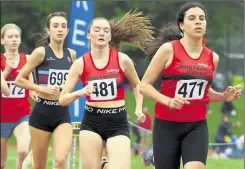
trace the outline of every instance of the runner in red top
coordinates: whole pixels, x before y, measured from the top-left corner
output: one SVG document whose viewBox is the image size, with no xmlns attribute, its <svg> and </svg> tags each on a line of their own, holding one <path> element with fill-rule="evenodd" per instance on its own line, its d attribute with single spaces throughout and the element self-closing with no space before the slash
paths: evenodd
<svg viewBox="0 0 245 169">
<path fill-rule="evenodd" d="M 21 30 L 17 25 L 13 24 L 5 24 L 1 29 L 1 42 L 5 49 L 5 53 L 1 54 L 1 68 L 2 74 L 5 79 L 10 90 L 9 96 L 6 96 L 2 93 L 0 97 L 1 101 L 1 148 L 1 169 L 6 165 L 7 157 L 7 143 L 13 131 L 17 141 L 17 151 L 18 153 L 17 158 L 16 169 L 21 169 L 21 165 L 29 150 L 30 140 L 29 128 L 28 123 L 31 110 L 30 104 L 28 100 L 29 95 L 29 91 L 22 88 L 16 87 L 14 82 L 19 72 L 26 63 L 27 56 L 23 53 L 19 53 L 18 49 L 21 42 Z M 31 92 L 31 96 L 35 101 L 36 94 L 33 92 Z M 33 81 L 32 74 L 27 79 Z"/>
<path fill-rule="evenodd" d="M 17 57 L 16 60 L 20 62 L 19 63 L 15 69 L 15 67 L 11 68 L 8 63 L 7 61 L 11 56 L 11 55 L 7 53 L 5 54 L 1 54 L 1 68 L 3 71 L 8 85 L 11 90 L 10 96 L 7 97 L 3 95 L 1 95 L 1 122 L 7 123 L 12 122 L 16 122 L 20 120 L 21 118 L 30 114 L 31 110 L 30 104 L 28 100 L 29 94 L 29 90 L 24 90 L 26 89 L 16 87 L 14 82 L 19 72 L 26 63 L 26 54 L 22 53 L 19 53 L 19 60 Z M 7 73 L 7 69 L 11 69 L 10 70 L 6 77 L 5 71 Z"/>
<path fill-rule="evenodd" d="M 150 24 L 148 19 L 143 16 L 139 13 L 128 13 L 121 19 L 110 22 L 104 18 L 94 18 L 89 26 L 87 36 L 91 43 L 91 50 L 76 61 L 72 66 L 69 72 L 66 83 L 61 95 L 60 100 L 60 105 L 66 105 L 70 104 L 81 96 L 86 96 L 87 98 L 85 110 L 81 125 L 80 138 L 80 148 L 82 156 L 82 168 L 87 169 L 96 168 L 100 168 L 101 162 L 101 157 L 103 149 L 103 140 L 107 142 L 106 146 L 110 161 L 109 167 L 113 169 L 120 168 L 127 169 L 131 169 L 130 160 L 130 145 L 129 130 L 124 98 L 124 76 L 128 78 L 133 87 L 136 101 L 136 107 L 135 112 L 138 120 L 142 121 L 146 118 L 142 112 L 142 105 L 143 97 L 139 93 L 138 88 L 139 80 L 132 61 L 127 55 L 111 48 L 119 48 L 121 42 L 130 42 L 141 48 L 148 44 L 152 38 L 152 33 Z M 76 84 L 80 80 L 82 81 L 84 88 L 78 91 L 72 92 Z M 104 167 L 104 162 L 101 167 Z"/>
<path fill-rule="evenodd" d="M 98 82 L 94 83 L 95 89 L 94 93 L 90 95 L 86 96 L 87 101 L 90 102 L 103 102 L 108 100 L 113 101 L 124 100 L 124 73 L 120 66 L 118 52 L 110 47 L 109 54 L 109 59 L 107 64 L 104 68 L 100 69 L 96 67 L 93 61 L 91 54 L 91 52 L 86 53 L 82 58 L 83 58 L 84 66 L 83 74 L 81 75 L 81 79 L 84 86 L 88 84 L 93 80 L 98 80 L 96 81 Z M 103 83 L 107 85 L 109 90 L 103 90 L 103 84 L 102 82 L 101 84 L 99 79 L 108 79 Z M 102 90 L 98 90 L 102 87 Z M 99 83 L 101 86 L 98 86 Z"/>
<path fill-rule="evenodd" d="M 162 28 L 160 37 L 152 43 L 146 51 L 149 56 L 154 56 L 142 80 L 140 87 L 140 93 L 156 102 L 155 111 L 155 117 L 153 133 L 153 146 L 155 169 L 180 169 L 180 159 L 182 156 L 183 164 L 185 169 L 204 169 L 206 162 L 208 147 L 208 131 L 206 119 L 206 107 L 209 102 L 214 102 L 233 101 L 239 98 L 241 94 L 241 87 L 237 86 L 233 87 L 229 86 L 224 93 L 215 92 L 210 86 L 212 82 L 214 72 L 219 60 L 219 56 L 210 49 L 209 49 L 202 44 L 202 40 L 206 30 L 206 19 L 207 15 L 204 5 L 197 3 L 187 3 L 182 6 L 177 16 L 178 27 L 172 24 L 167 27 Z M 162 83 L 160 93 L 152 86 L 160 74 L 162 74 Z"/>
</svg>

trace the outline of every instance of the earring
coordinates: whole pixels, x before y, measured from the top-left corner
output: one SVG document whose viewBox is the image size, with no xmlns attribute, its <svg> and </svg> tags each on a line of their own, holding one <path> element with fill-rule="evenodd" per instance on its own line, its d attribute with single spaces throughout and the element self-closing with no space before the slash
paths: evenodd
<svg viewBox="0 0 245 169">
<path fill-rule="evenodd" d="M 183 31 L 182 33 L 181 31 L 180 35 L 183 39 L 184 36 Z"/>
</svg>

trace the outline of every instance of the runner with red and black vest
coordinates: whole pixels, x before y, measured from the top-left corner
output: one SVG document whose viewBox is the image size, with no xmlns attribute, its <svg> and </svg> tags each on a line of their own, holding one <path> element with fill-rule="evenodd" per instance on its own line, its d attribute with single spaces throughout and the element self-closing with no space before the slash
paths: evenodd
<svg viewBox="0 0 245 169">
<path fill-rule="evenodd" d="M 15 84 L 15 80 L 20 71 L 27 62 L 29 56 L 24 53 L 18 53 L 19 46 L 21 42 L 21 29 L 17 25 L 13 24 L 5 24 L 1 29 L 1 42 L 5 49 L 5 52 L 1 54 L 1 71 L 4 78 L 10 90 L 10 92 L 8 96 L 1 94 L 0 98 L 1 100 L 1 111 L 0 109 L 1 117 L 0 119 L 1 123 L 1 168 L 5 167 L 7 159 L 7 143 L 13 132 L 17 142 L 17 153 L 18 151 L 17 159 L 16 168 L 20 169 L 24 159 L 26 157 L 29 150 L 30 142 L 30 136 L 28 123 L 31 112 L 31 106 L 28 99 L 30 95 L 33 100 L 36 100 L 37 96 L 35 92 L 31 92 L 25 89 L 17 87 Z M 31 73 L 30 75 L 25 78 L 30 81 L 33 81 L 33 77 Z"/>
<path fill-rule="evenodd" d="M 70 69 L 66 83 L 61 95 L 60 100 L 60 105 L 68 105 L 80 97 L 85 96 L 87 97 L 83 120 L 81 120 L 80 143 L 80 150 L 82 155 L 83 167 L 85 169 L 104 167 L 106 167 L 104 162 L 101 165 L 102 152 L 104 147 L 103 140 L 106 142 L 107 153 L 111 157 L 108 165 L 112 168 L 119 168 L 130 169 L 130 135 L 125 104 L 124 91 L 124 78 L 126 77 L 132 85 L 135 97 L 136 103 L 135 113 L 138 120 L 142 121 L 146 118 L 142 112 L 142 105 L 143 97 L 139 93 L 138 86 L 140 82 L 135 69 L 133 62 L 129 56 L 116 50 L 120 47 L 121 42 L 127 42 L 137 44 L 141 48 L 147 44 L 152 37 L 150 28 L 147 23 L 144 23 L 144 16 L 138 17 L 142 14 L 127 13 L 121 20 L 115 20 L 115 22 L 110 22 L 104 18 L 94 18 L 89 26 L 87 36 L 90 41 L 91 50 L 76 61 Z M 84 87 L 80 90 L 73 92 L 74 87 L 78 81 L 81 81 Z M 128 33 L 132 34 L 132 40 Z"/>
<path fill-rule="evenodd" d="M 241 86 L 228 87 L 224 93 L 215 92 L 210 86 L 213 79 L 213 75 L 219 60 L 219 56 L 209 48 L 205 47 L 203 39 L 206 29 L 206 20 L 207 14 L 204 6 L 199 3 L 186 3 L 180 7 L 177 17 L 177 25 L 170 24 L 168 27 L 163 27 L 160 31 L 161 33 L 145 52 L 153 58 L 141 82 L 140 91 L 143 95 L 155 101 L 155 117 L 153 133 L 153 146 L 155 169 L 180 169 L 180 158 L 182 158 L 184 168 L 193 169 L 204 169 L 206 162 L 208 150 L 208 130 L 206 118 L 207 106 L 208 102 L 214 102 L 233 101 L 241 96 Z M 160 74 L 162 75 L 162 81 L 160 93 L 152 86 Z"/>
</svg>

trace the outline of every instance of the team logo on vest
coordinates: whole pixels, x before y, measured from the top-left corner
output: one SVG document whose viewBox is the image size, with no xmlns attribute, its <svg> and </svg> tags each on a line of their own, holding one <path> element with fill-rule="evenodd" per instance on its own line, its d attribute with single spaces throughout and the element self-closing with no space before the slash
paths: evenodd
<svg viewBox="0 0 245 169">
<path fill-rule="evenodd" d="M 69 57 L 68 56 L 68 61 L 71 62 L 71 58 Z"/>
<path fill-rule="evenodd" d="M 201 66 L 208 67 L 208 65 L 203 63 L 198 63 L 198 66 Z"/>
<path fill-rule="evenodd" d="M 119 72 L 119 69 L 107 69 L 107 73 L 115 72 Z"/>
<path fill-rule="evenodd" d="M 56 60 L 54 58 L 50 56 L 50 57 L 46 59 L 48 60 Z"/>
</svg>

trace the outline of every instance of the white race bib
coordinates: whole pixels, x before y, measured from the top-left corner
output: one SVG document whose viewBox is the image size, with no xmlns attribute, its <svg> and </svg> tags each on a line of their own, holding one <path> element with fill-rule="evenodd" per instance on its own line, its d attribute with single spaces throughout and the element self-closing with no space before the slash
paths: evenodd
<svg viewBox="0 0 245 169">
<path fill-rule="evenodd" d="M 205 90 L 208 83 L 208 81 L 199 79 L 192 79 L 190 80 L 179 80 L 177 83 L 175 93 L 175 97 L 177 96 L 181 96 L 189 100 L 200 99 L 202 99 L 204 95 Z"/>
<path fill-rule="evenodd" d="M 101 80 L 97 80 L 89 81 L 88 83 L 94 86 L 95 86 L 93 93 L 91 94 L 90 95 L 91 100 L 109 100 L 113 99 L 117 97 L 117 86 L 116 79 L 103 79 Z"/>
<path fill-rule="evenodd" d="M 63 86 L 65 83 L 68 73 L 69 70 L 53 69 L 49 69 L 48 84 L 48 86 Z"/>
<path fill-rule="evenodd" d="M 2 94 L 2 97 L 7 98 L 24 98 L 25 96 L 25 89 L 21 88 L 20 88 L 16 86 L 15 85 L 14 81 L 7 81 L 7 84 L 10 90 L 10 95 L 8 96 L 6 96 Z"/>
</svg>

